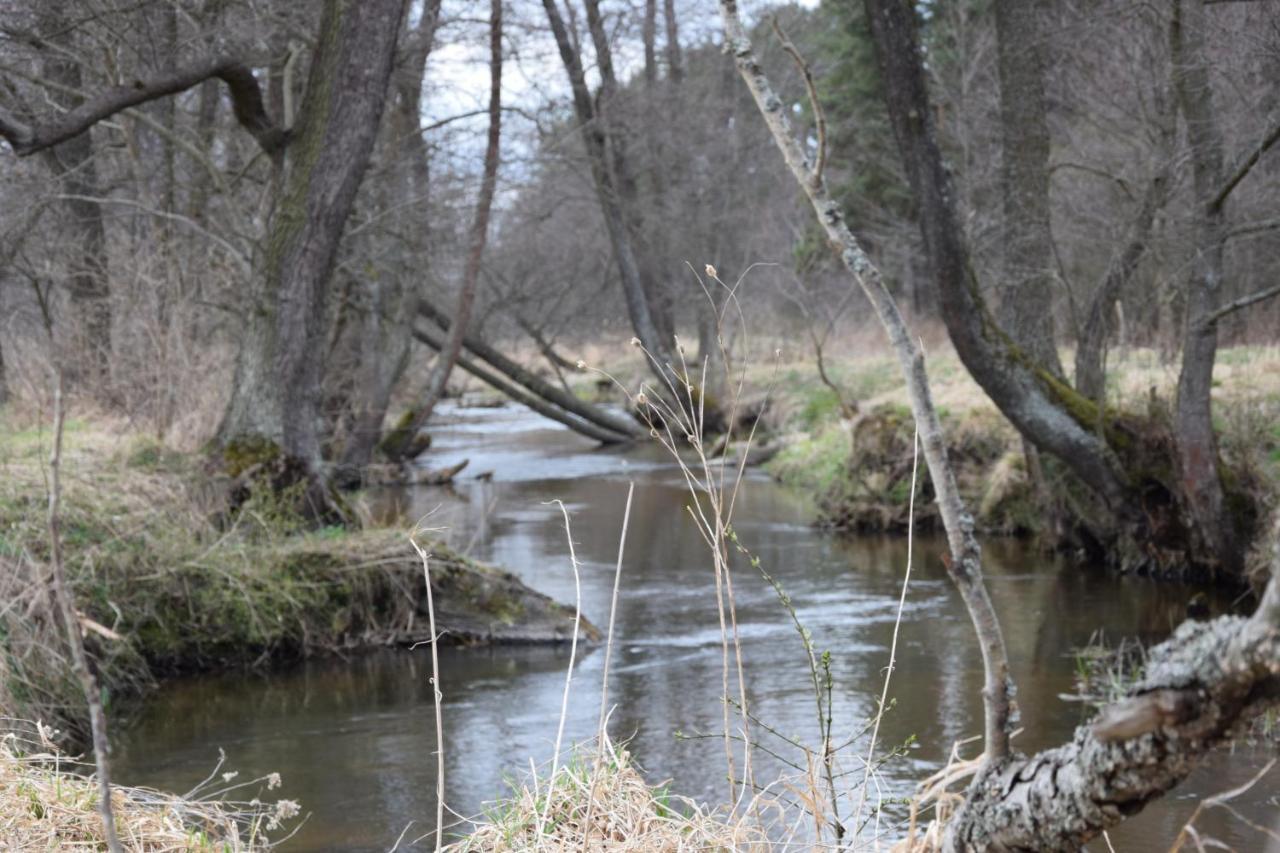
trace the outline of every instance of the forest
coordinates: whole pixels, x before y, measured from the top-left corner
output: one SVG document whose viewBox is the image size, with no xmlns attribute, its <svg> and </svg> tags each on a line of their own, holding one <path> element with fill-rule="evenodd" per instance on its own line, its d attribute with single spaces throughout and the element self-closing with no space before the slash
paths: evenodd
<svg viewBox="0 0 1280 853">
<path fill-rule="evenodd" d="M 281 850 L 1280 850 L 1280 3 L 1251 0 L 0 0 L 0 560 L 0 844 L 4 849 Z"/>
</svg>

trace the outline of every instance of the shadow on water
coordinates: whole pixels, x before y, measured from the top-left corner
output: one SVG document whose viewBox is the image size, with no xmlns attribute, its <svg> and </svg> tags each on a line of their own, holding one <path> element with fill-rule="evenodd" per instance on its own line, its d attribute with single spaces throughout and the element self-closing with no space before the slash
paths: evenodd
<svg viewBox="0 0 1280 853">
<path fill-rule="evenodd" d="M 477 558 L 510 569 L 542 592 L 572 603 L 574 588 L 559 509 L 545 502 L 560 498 L 570 510 L 581 569 L 583 612 L 604 627 L 628 480 L 636 483 L 610 682 L 613 736 L 626 739 L 654 782 L 669 778 L 678 792 L 714 803 L 727 797 L 721 740 L 676 738 L 676 733 L 716 732 L 720 720 L 721 648 L 711 569 L 704 546 L 687 513 L 683 478 L 656 447 L 596 452 L 575 436 L 511 406 L 478 412 L 450 409 L 451 424 L 436 430 L 432 468 L 471 458 L 470 474 L 493 471 L 492 481 L 463 480 L 450 489 L 422 488 L 373 495 L 377 512 L 426 522 Z M 206 676 L 167 685 L 122 738 L 117 773 L 126 782 L 183 791 L 208 773 L 222 747 L 243 778 L 275 771 L 311 816 L 287 850 L 387 850 L 412 820 L 407 839 L 432 830 L 436 759 L 427 648 L 308 662 L 282 672 Z M 819 649 L 832 651 L 837 740 L 860 731 L 878 701 L 906 555 L 904 540 L 883 538 L 836 539 L 811 528 L 809 498 L 753 474 L 743 487 L 734 521 L 740 537 L 784 585 Z M 1085 707 L 1058 698 L 1073 692 L 1074 650 L 1102 629 L 1108 637 L 1158 641 L 1182 620 L 1194 589 L 1114 576 L 1049 560 L 1016 542 L 987 543 L 988 584 L 1009 644 L 1024 732 L 1014 743 L 1026 752 L 1061 743 L 1086 716 Z M 563 687 L 567 648 L 442 648 L 447 803 L 468 815 L 504 792 L 504 780 L 550 758 Z M 945 759 L 952 743 L 981 731 L 981 664 L 965 612 L 941 565 L 942 540 L 920 541 L 881 744 L 912 743 L 905 757 L 885 765 L 881 797 L 901 797 Z M 802 648 L 771 588 L 743 565 L 736 572 L 737 605 L 753 712 L 779 730 L 816 743 L 814 712 Z M 1244 749 L 1217 756 L 1173 796 L 1111 834 L 1117 851 L 1165 850 L 1197 799 L 1247 780 L 1265 758 L 1259 751 Z M 593 736 L 599 705 L 603 649 L 585 648 L 578 658 L 566 732 L 569 742 Z M 1239 823 L 1211 813 L 1200 825 L 1238 849 L 1260 849 L 1261 839 Z M 1239 802 L 1252 818 L 1272 821 L 1277 802 L 1264 782 Z M 756 778 L 775 778 L 782 766 L 758 752 Z"/>
</svg>

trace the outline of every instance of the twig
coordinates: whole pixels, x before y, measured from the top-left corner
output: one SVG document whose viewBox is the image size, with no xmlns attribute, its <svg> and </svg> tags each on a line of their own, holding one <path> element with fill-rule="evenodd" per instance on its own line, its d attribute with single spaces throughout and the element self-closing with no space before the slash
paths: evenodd
<svg viewBox="0 0 1280 853">
<path fill-rule="evenodd" d="M 811 107 L 814 113 L 817 137 L 817 150 L 816 161 L 811 174 L 811 180 L 815 183 L 821 183 L 825 166 L 827 141 L 825 113 L 820 103 L 814 78 L 810 67 L 778 22 L 776 15 L 770 17 L 771 26 L 782 47 L 791 57 L 800 71 L 804 80 Z"/>
<path fill-rule="evenodd" d="M 860 817 L 865 803 L 867 787 L 874 759 L 874 753 L 881 721 L 883 717 L 891 678 L 894 669 L 900 628 L 913 562 L 914 528 L 914 508 L 917 486 L 919 451 L 919 431 L 917 426 L 913 436 L 913 458 L 908 513 L 907 540 L 907 561 L 891 641 L 888 667 L 885 676 L 869 745 L 863 782 L 860 793 L 859 805 L 854 817 Z"/>
<path fill-rule="evenodd" d="M 589 845 L 591 822 L 595 804 L 595 794 L 607 741 L 606 733 L 607 719 L 608 681 L 622 565 L 634 489 L 634 480 L 629 485 L 620 537 L 610 609 L 602 676 L 601 701 L 597 740 L 596 773 L 593 774 L 586 818 L 584 823 L 583 852 L 587 851 Z"/>
<path fill-rule="evenodd" d="M 438 653 L 438 636 L 435 620 L 432 589 L 429 570 L 429 555 L 418 544 L 411 533 L 409 541 L 422 560 L 426 593 L 431 652 L 433 701 L 435 714 L 437 750 L 437 784 L 436 835 L 435 848 L 437 852 L 443 849 L 445 773 L 445 757 L 442 715 L 442 693 L 440 689 Z"/>
<path fill-rule="evenodd" d="M 99 809 L 108 850 L 112 853 L 123 853 L 116 830 L 111 798 L 110 768 L 108 759 L 109 749 L 105 717 L 95 676 L 89 666 L 80 623 L 65 573 L 60 532 L 61 479 L 60 474 L 65 417 L 63 402 L 63 371 L 60 366 L 56 370 L 53 447 L 49 463 L 50 471 L 48 522 L 51 550 L 51 594 L 57 605 L 64 623 L 72 656 L 73 668 L 81 685 L 88 706 L 99 792 Z"/>
<path fill-rule="evenodd" d="M 581 601 L 580 578 L 568 512 L 562 501 L 558 499 L 553 501 L 560 509 L 563 516 L 571 563 L 575 584 L 575 616 L 561 710 L 554 747 L 544 810 L 537 817 L 537 838 L 541 839 L 547 817 L 549 813 L 556 780 L 557 765 L 565 728 L 581 616 Z"/>
</svg>

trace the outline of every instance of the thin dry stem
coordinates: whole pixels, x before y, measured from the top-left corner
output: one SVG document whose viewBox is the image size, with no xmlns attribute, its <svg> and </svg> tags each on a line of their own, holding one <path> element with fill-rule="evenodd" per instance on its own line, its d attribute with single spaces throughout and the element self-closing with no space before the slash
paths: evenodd
<svg viewBox="0 0 1280 853">
<path fill-rule="evenodd" d="M 438 645 L 439 636 L 437 632 L 429 565 L 429 555 L 418 544 L 411 533 L 409 540 L 412 546 L 422 560 L 427 604 L 432 670 L 431 682 L 432 686 L 437 748 L 436 825 L 435 851 L 443 850 L 445 794 L 445 756 L 442 713 L 442 692 L 440 688 Z"/>
</svg>

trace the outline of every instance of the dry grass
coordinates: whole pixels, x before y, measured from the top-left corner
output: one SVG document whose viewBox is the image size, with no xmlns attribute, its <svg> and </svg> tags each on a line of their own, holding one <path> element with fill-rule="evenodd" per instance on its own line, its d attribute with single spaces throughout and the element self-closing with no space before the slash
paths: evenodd
<svg viewBox="0 0 1280 853">
<path fill-rule="evenodd" d="M 297 804 L 287 799 L 269 803 L 256 798 L 243 802 L 228 801 L 229 796 L 259 795 L 280 785 L 276 775 L 227 786 L 234 774 L 213 773 L 198 789 L 182 796 L 140 788 L 113 786 L 112 800 L 120 841 L 130 851 L 261 851 L 271 846 L 266 833 L 273 832 L 299 812 Z M 99 788 L 88 767 L 59 753 L 45 728 L 8 720 L 5 727 L 29 731 L 29 737 L 12 731 L 0 739 L 0 846 L 7 850 L 99 850 L 105 845 L 101 815 L 96 808 Z"/>
<path fill-rule="evenodd" d="M 671 795 L 662 787 L 651 787 L 634 766 L 626 750 L 606 742 L 602 760 L 594 748 L 584 747 L 549 779 L 533 777 L 517 789 L 509 800 L 500 803 L 473 833 L 447 848 L 454 853 L 505 853 L 519 851 L 643 851 L 650 853 L 669 851 L 763 851 L 773 849 L 765 832 L 746 818 L 731 819 L 703 808 L 691 800 Z"/>
</svg>

